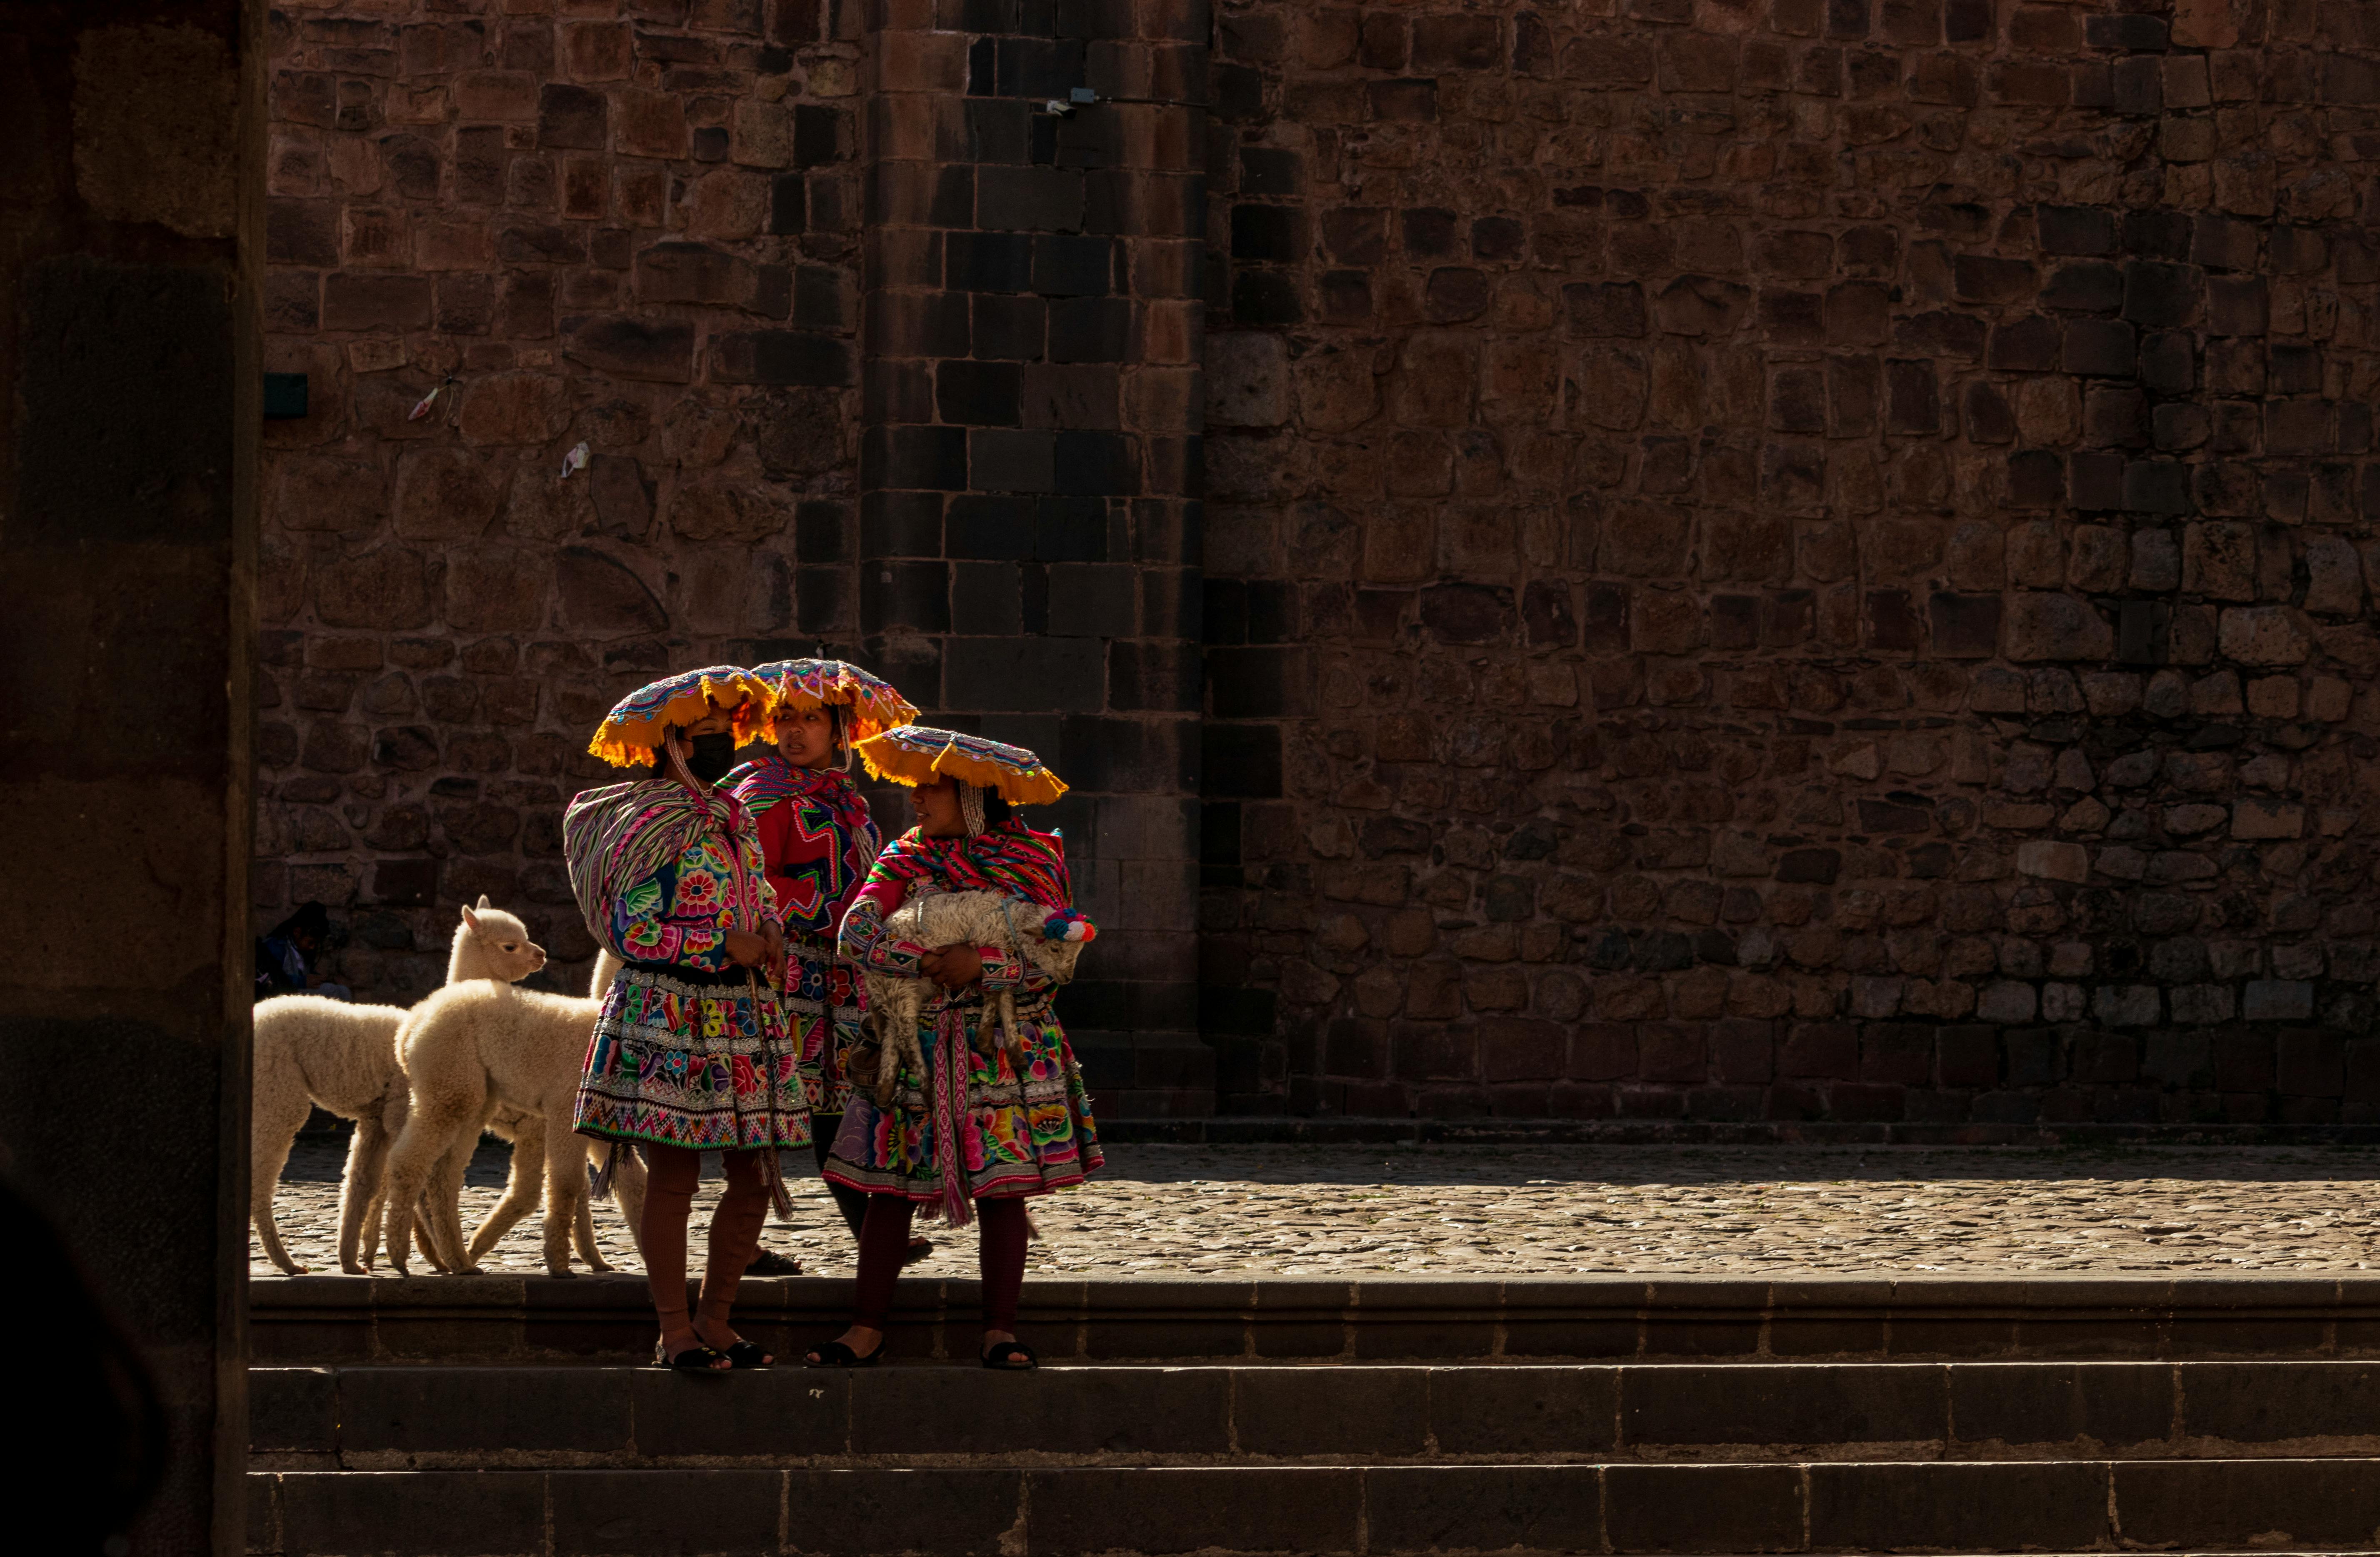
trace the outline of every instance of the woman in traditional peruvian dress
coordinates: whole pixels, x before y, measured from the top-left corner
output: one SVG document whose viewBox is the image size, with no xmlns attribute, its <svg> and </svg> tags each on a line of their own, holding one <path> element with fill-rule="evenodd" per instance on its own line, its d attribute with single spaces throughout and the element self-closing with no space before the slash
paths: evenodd
<svg viewBox="0 0 2380 1557">
<path fill-rule="evenodd" d="M 751 674 L 771 691 L 769 732 L 776 749 L 731 772 L 724 785 L 754 818 L 788 943 L 781 999 L 795 1035 L 817 1163 L 822 1170 L 852 1089 L 844 1068 L 865 1015 L 865 984 L 856 967 L 838 951 L 837 933 L 880 848 L 880 835 L 848 771 L 852 743 L 914 720 L 917 711 L 889 683 L 839 660 L 799 659 L 756 666 Z M 861 1230 L 867 1197 L 844 1185 L 828 1185 L 855 1237 Z M 912 1242 L 912 1259 L 932 1247 L 920 1238 Z"/>
<path fill-rule="evenodd" d="M 775 1156 L 811 1138 L 795 1044 L 777 995 L 784 943 L 758 836 L 746 806 L 715 785 L 769 704 L 766 688 L 740 668 L 712 667 L 650 686 L 613 709 L 589 749 L 618 766 L 649 765 L 652 776 L 577 796 L 565 815 L 565 836 L 573 887 L 591 933 L 625 962 L 604 998 L 589 1049 L 575 1112 L 577 1130 L 642 1152 L 651 1171 L 638 1236 L 661 1326 L 655 1362 L 692 1372 L 764 1366 L 773 1358 L 733 1331 L 729 1310 L 773 1199 L 782 1219 L 791 1212 Z M 686 1280 L 686 1224 L 702 1150 L 722 1150 L 728 1180 L 711 1225 L 699 1308 L 689 1317 Z"/>
<path fill-rule="evenodd" d="M 824 1174 L 828 1180 L 867 1193 L 853 1324 L 844 1336 L 808 1354 L 812 1366 L 861 1366 L 880 1358 L 890 1299 L 917 1210 L 954 1226 L 978 1217 L 986 1368 L 1026 1368 L 1038 1361 L 1013 1333 L 1029 1231 L 1026 1199 L 1080 1182 L 1103 1163 L 1080 1070 L 1051 1005 L 1056 984 L 1029 959 L 997 945 L 929 947 L 889 935 L 884 922 L 912 893 L 992 892 L 1031 906 L 1030 932 L 1080 941 L 1096 932 L 1074 909 L 1062 835 L 1032 830 L 1010 814 L 1010 805 L 1053 800 L 1065 787 L 1028 750 L 977 737 L 912 725 L 888 731 L 856 747 L 871 773 L 910 785 L 919 825 L 884 847 L 841 930 L 843 954 L 868 968 L 940 986 L 922 1009 L 916 1036 L 924 1073 L 900 1064 L 889 1105 L 880 1107 L 869 1086 L 855 1086 Z M 1019 1052 L 975 1046 L 988 996 L 1011 994 Z M 880 1063 L 893 1064 L 894 1045 L 885 1043 Z"/>
</svg>

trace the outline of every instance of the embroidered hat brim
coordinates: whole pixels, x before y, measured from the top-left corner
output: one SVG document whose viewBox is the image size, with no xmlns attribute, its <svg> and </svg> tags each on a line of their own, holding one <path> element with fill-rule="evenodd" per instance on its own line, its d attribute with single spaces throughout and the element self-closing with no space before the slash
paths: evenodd
<svg viewBox="0 0 2380 1557">
<path fill-rule="evenodd" d="M 750 672 L 735 666 L 715 665 L 674 675 L 648 685 L 622 699 L 607 715 L 589 744 L 588 751 L 613 766 L 640 766 L 653 761 L 669 727 L 689 725 L 705 717 L 714 706 L 731 711 L 738 745 L 756 738 L 771 709 L 769 688 Z"/>
<path fill-rule="evenodd" d="M 750 674 L 767 688 L 770 700 L 769 716 L 825 706 L 838 706 L 847 709 L 851 734 L 855 742 L 914 722 L 919 712 L 889 683 L 871 674 L 840 660 L 804 658 L 773 662 L 755 667 Z"/>
<path fill-rule="evenodd" d="M 856 743 L 855 748 L 870 775 L 911 786 L 944 776 L 994 790 L 1013 805 L 1045 804 L 1064 794 L 1068 787 L 1028 749 L 979 736 L 909 724 Z"/>
</svg>

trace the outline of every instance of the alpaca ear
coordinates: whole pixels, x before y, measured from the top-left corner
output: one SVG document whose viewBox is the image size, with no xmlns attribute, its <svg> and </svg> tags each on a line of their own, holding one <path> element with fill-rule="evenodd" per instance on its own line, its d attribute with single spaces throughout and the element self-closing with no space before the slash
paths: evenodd
<svg viewBox="0 0 2380 1557">
<path fill-rule="evenodd" d="M 462 923 L 476 933 L 480 928 L 480 923 L 473 909 L 466 906 L 461 912 Z"/>
<path fill-rule="evenodd" d="M 491 904 L 488 895 L 484 893 L 480 895 L 476 907 L 477 910 L 484 912 L 491 908 Z"/>
</svg>

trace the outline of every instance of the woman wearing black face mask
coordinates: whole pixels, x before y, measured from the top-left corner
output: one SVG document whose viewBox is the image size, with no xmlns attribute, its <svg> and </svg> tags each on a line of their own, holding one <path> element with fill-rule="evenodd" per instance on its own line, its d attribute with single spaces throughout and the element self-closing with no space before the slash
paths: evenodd
<svg viewBox="0 0 2380 1557">
<path fill-rule="evenodd" d="M 792 1210 L 776 1161 L 779 1151 L 809 1144 L 796 1045 L 778 996 L 786 943 L 749 810 L 715 784 L 767 705 L 767 688 L 744 670 L 714 666 L 649 687 L 613 709 L 589 749 L 618 766 L 650 766 L 652 777 L 579 795 L 565 815 L 565 835 L 573 888 L 591 932 L 625 963 L 605 997 L 590 1041 L 575 1112 L 577 1130 L 642 1152 L 651 1169 L 638 1237 L 661 1323 L 655 1362 L 694 1373 L 767 1365 L 772 1358 L 733 1331 L 729 1309 L 773 1198 L 782 1219 Z M 710 1255 L 698 1309 L 689 1316 L 686 1283 L 686 1222 L 703 1150 L 723 1151 L 728 1184 L 710 1227 Z"/>
</svg>

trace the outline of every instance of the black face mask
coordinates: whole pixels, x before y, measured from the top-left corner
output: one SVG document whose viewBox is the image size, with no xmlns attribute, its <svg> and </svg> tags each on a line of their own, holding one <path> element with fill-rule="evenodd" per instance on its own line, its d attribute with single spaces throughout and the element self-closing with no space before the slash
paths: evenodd
<svg viewBox="0 0 2380 1557">
<path fill-rule="evenodd" d="M 732 733 L 722 732 L 694 736 L 689 741 L 690 750 L 686 760 L 686 767 L 696 778 L 706 785 L 716 785 L 735 765 L 735 739 Z"/>
</svg>

